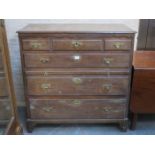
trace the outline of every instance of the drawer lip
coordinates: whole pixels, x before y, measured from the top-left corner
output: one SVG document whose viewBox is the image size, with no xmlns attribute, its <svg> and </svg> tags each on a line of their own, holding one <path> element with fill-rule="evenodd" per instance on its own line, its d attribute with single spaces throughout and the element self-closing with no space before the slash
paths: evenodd
<svg viewBox="0 0 155 155">
<path fill-rule="evenodd" d="M 38 53 L 25 53 L 23 57 L 24 57 L 24 61 L 26 69 L 27 68 L 70 68 L 113 68 L 129 68 L 130 66 L 130 54 L 128 53 L 123 53 L 119 54 L 115 53 Z M 75 60 L 76 55 L 79 59 L 80 60 Z M 42 62 L 43 60 L 45 61 L 46 60 L 48 62 Z M 107 64 L 107 61 L 111 63 Z"/>
<path fill-rule="evenodd" d="M 72 118 L 72 119 L 81 118 L 107 118 L 124 118 L 125 114 L 126 116 L 127 106 L 127 99 L 121 98 L 119 100 L 121 99 L 121 102 L 114 103 L 114 100 L 112 99 L 92 99 L 81 99 L 78 101 L 83 102 L 79 104 L 81 105 L 74 105 L 74 103 L 75 99 L 55 99 L 51 100 L 47 99 L 41 99 L 29 98 L 30 110 L 29 108 L 30 112 L 31 118 L 36 118 L 40 117 L 45 118 L 49 118 L 53 119 L 53 118 L 57 119 L 57 118 L 61 119 L 63 118 L 67 119 Z M 87 108 L 89 109 L 87 112 Z"/>
<path fill-rule="evenodd" d="M 60 68 L 54 69 L 55 68 L 51 69 L 48 68 L 44 69 L 26 69 L 25 67 L 25 71 L 24 69 L 26 76 L 29 76 L 38 75 L 42 76 L 46 73 L 48 73 L 47 75 L 51 76 L 56 75 L 107 75 L 105 76 L 110 75 L 126 75 L 130 76 L 131 72 L 131 70 L 127 68 L 125 69 L 117 69 L 119 68 L 113 69 L 108 69 L 108 70 L 105 68 L 73 68 L 75 69 L 69 68 L 62 68 L 64 69 Z"/>
<path fill-rule="evenodd" d="M 83 97 L 82 98 L 78 96 L 72 96 L 65 98 L 61 96 L 62 97 L 57 98 L 43 97 L 38 97 L 34 96 L 36 97 L 30 97 L 31 96 L 27 97 L 30 99 L 28 100 L 41 100 L 50 101 L 54 100 L 52 101 L 57 100 L 74 100 L 76 99 L 86 101 L 92 100 L 90 101 L 98 101 L 96 100 L 101 101 L 107 102 L 105 101 L 110 101 L 114 102 L 115 105 L 115 102 L 118 103 L 116 100 L 123 102 L 121 103 L 126 102 L 125 105 L 128 101 L 129 100 L 125 97 L 119 97 L 117 96 L 108 98 L 101 96 L 103 97 L 93 96 L 95 98 L 91 98 Z M 7 100 L 6 98 L 5 100 Z"/>
</svg>

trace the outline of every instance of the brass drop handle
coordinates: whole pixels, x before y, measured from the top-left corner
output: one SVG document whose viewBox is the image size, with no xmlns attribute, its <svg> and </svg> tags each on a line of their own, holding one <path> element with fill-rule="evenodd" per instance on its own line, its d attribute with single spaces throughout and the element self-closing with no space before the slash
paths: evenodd
<svg viewBox="0 0 155 155">
<path fill-rule="evenodd" d="M 105 58 L 103 59 L 105 64 L 110 65 L 113 60 L 113 58 Z"/>
<path fill-rule="evenodd" d="M 43 83 L 42 85 L 41 83 L 41 88 L 44 89 L 50 89 L 51 88 L 51 84 L 47 83 Z"/>
<path fill-rule="evenodd" d="M 109 107 L 104 107 L 103 110 L 105 112 L 110 112 L 112 109 Z"/>
<path fill-rule="evenodd" d="M 53 110 L 53 107 L 43 107 L 43 109 L 45 112 L 49 112 Z"/>
<path fill-rule="evenodd" d="M 77 85 L 82 83 L 83 82 L 81 78 L 75 77 L 72 79 L 73 83 L 77 84 Z"/>
<path fill-rule="evenodd" d="M 48 63 L 49 62 L 49 58 L 40 58 L 40 62 L 44 63 Z"/>
<path fill-rule="evenodd" d="M 79 100 L 73 100 L 72 104 L 75 105 L 80 105 L 81 103 L 81 101 Z"/>
<path fill-rule="evenodd" d="M 72 43 L 73 47 L 78 48 L 83 44 L 79 41 L 72 41 Z"/>
<path fill-rule="evenodd" d="M 114 47 L 118 49 L 122 48 L 120 47 L 123 46 L 123 43 L 117 42 L 113 44 Z"/>
<path fill-rule="evenodd" d="M 111 107 L 104 107 L 103 110 L 105 112 L 112 112 L 119 113 L 120 111 L 121 110 L 114 109 Z"/>
<path fill-rule="evenodd" d="M 109 92 L 112 88 L 112 84 L 105 84 L 104 83 L 103 88 L 106 92 Z"/>
<path fill-rule="evenodd" d="M 46 70 L 43 74 L 44 76 L 48 76 L 48 72 Z"/>
<path fill-rule="evenodd" d="M 41 44 L 39 43 L 31 43 L 32 48 L 40 48 L 41 46 Z"/>
</svg>

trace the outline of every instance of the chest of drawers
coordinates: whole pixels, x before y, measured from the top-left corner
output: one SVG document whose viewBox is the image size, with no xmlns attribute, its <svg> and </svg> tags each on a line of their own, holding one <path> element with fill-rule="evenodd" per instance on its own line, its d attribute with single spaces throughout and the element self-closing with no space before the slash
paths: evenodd
<svg viewBox="0 0 155 155">
<path fill-rule="evenodd" d="M 125 26 L 121 25 L 83 24 L 54 24 L 50 25 L 46 24 L 32 24 L 19 31 L 18 30 L 20 44 L 23 73 L 25 89 L 25 94 L 27 110 L 27 123 L 28 131 L 32 131 L 34 126 L 39 123 L 118 123 L 123 130 L 127 130 L 127 123 L 128 105 L 129 99 L 132 58 L 134 39 L 134 32 Z"/>
</svg>

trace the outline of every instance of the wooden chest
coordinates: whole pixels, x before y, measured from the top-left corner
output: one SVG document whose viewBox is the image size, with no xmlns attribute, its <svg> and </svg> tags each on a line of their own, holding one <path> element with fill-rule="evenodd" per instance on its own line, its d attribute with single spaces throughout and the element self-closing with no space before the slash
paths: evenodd
<svg viewBox="0 0 155 155">
<path fill-rule="evenodd" d="M 123 130 L 127 130 L 128 110 L 128 106 L 130 91 L 131 68 L 132 64 L 132 58 L 134 42 L 134 32 L 125 26 L 121 25 L 85 24 L 54 24 L 50 25 L 46 24 L 35 24 L 33 25 L 29 25 L 22 30 L 18 31 L 20 44 L 22 65 L 23 71 L 25 90 L 25 94 L 27 109 L 27 122 L 28 130 L 31 131 L 34 125 L 40 123 L 115 123 L 119 123 Z"/>
<path fill-rule="evenodd" d="M 134 129 L 135 129 L 136 126 L 137 114 L 151 114 L 155 113 L 155 52 L 153 51 L 136 51 L 134 54 L 134 59 L 133 63 L 134 69 L 133 80 L 132 89 L 131 104 L 130 109 L 133 115 L 132 114 L 132 119 L 131 128 Z"/>
</svg>

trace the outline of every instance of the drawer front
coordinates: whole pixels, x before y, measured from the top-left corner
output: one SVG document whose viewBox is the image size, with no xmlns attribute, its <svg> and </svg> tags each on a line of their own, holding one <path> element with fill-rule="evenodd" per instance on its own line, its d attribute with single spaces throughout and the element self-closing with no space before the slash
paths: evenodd
<svg viewBox="0 0 155 155">
<path fill-rule="evenodd" d="M 65 51 L 69 50 L 70 52 L 70 50 L 77 51 L 83 50 L 84 51 L 88 51 L 99 50 L 99 51 L 103 50 L 103 41 L 101 40 L 80 40 L 64 39 L 56 39 L 55 40 L 54 39 L 52 43 L 53 47 L 53 50 L 60 51 Z"/>
<path fill-rule="evenodd" d="M 118 51 L 123 50 L 128 51 L 126 50 L 131 50 L 132 48 L 131 40 L 129 39 L 105 39 L 105 50 L 112 50 L 116 51 L 114 50 Z"/>
<path fill-rule="evenodd" d="M 28 53 L 24 55 L 25 61 L 25 67 L 30 68 L 43 68 L 50 67 L 48 68 L 55 67 L 61 68 L 82 67 L 101 67 L 120 68 L 128 68 L 130 64 L 130 55 L 126 53 L 124 54 L 114 54 L 92 53 L 79 53 L 75 54 L 67 53 L 45 54 L 28 54 Z"/>
<path fill-rule="evenodd" d="M 4 77 L 0 77 L 0 97 L 5 96 L 9 95 L 8 94 L 7 92 L 7 88 L 6 79 Z"/>
<path fill-rule="evenodd" d="M 0 99 L 0 121 L 3 120 L 9 120 L 11 117 L 11 105 L 9 100 L 7 99 Z"/>
<path fill-rule="evenodd" d="M 113 119 L 120 118 L 120 119 L 125 117 L 126 109 L 126 105 L 127 101 L 124 99 L 29 99 L 30 105 L 30 110 L 31 118 L 36 119 Z"/>
<path fill-rule="evenodd" d="M 95 75 L 97 76 L 90 75 L 92 76 L 74 76 L 76 75 L 71 76 L 67 75 L 57 76 L 52 75 L 54 76 L 48 77 L 31 76 L 27 77 L 27 90 L 29 95 L 126 95 L 128 90 L 128 85 L 129 79 L 128 81 L 128 76 L 122 76 L 124 77 L 118 76 L 110 76 L 112 77 L 105 76 Z"/>
<path fill-rule="evenodd" d="M 28 39 L 22 39 L 22 49 L 25 50 L 29 51 L 30 50 L 34 51 L 43 50 L 50 50 L 50 40 L 47 38 L 30 38 Z"/>
</svg>

